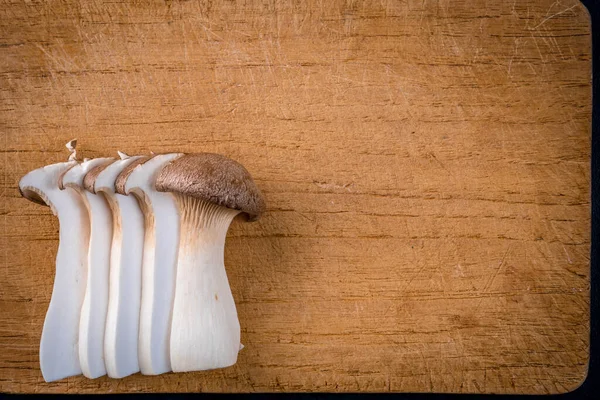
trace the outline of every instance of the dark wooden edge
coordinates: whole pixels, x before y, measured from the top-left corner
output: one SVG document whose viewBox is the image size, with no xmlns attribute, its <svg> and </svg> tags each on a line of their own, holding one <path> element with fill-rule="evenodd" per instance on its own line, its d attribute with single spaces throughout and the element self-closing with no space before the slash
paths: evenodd
<svg viewBox="0 0 600 400">
<path fill-rule="evenodd" d="M 587 375 L 579 387 L 571 392 L 559 396 L 576 399 L 591 398 L 600 388 L 600 353 L 599 340 L 600 318 L 600 267 L 598 246 L 600 241 L 600 151 L 600 100 L 600 52 L 600 3 L 596 0 L 582 0 L 581 2 L 587 9 L 590 15 L 592 30 L 592 67 L 593 71 L 592 96 L 593 100 L 592 113 L 591 158 L 591 241 L 590 264 L 590 354 Z"/>
</svg>

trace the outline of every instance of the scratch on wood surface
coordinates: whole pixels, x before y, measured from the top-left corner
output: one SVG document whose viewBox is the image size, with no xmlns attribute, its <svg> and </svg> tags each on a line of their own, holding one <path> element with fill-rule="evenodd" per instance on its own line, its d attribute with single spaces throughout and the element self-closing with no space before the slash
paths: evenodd
<svg viewBox="0 0 600 400">
<path fill-rule="evenodd" d="M 516 57 L 518 53 L 518 49 L 519 43 L 520 38 L 516 38 L 514 41 L 514 50 L 513 54 L 510 59 L 508 63 L 508 69 L 507 73 L 509 77 L 513 77 L 511 75 L 511 69 L 514 58 Z"/>
<path fill-rule="evenodd" d="M 478 295 L 480 298 L 475 308 L 476 311 L 480 306 L 484 298 L 483 295 L 485 295 L 493 284 L 496 279 L 502 270 L 511 249 L 511 246 L 509 245 L 502 258 L 499 262 L 498 266 L 494 272 L 486 282 L 483 288 L 479 291 Z"/>
<path fill-rule="evenodd" d="M 551 19 L 570 11 L 577 7 L 581 6 L 578 1 L 577 3 L 572 6 L 565 9 L 549 16 L 545 18 L 539 23 L 531 29 L 534 30 L 538 29 L 541 26 Z"/>
<path fill-rule="evenodd" d="M 347 191 L 352 191 L 352 187 L 354 186 L 354 183 L 350 182 L 350 183 L 341 184 L 324 182 L 314 181 L 313 183 L 320 188 L 330 190 L 343 189 Z"/>
</svg>

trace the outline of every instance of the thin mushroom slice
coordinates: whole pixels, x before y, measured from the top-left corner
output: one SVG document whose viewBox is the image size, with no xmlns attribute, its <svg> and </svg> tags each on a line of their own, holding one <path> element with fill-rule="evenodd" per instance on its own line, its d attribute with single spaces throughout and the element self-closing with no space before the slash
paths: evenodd
<svg viewBox="0 0 600 400">
<path fill-rule="evenodd" d="M 235 364 L 240 348 L 240 326 L 235 305 L 224 266 L 224 249 L 227 230 L 234 217 L 240 213 L 245 213 L 252 219 L 257 219 L 266 207 L 263 198 L 247 170 L 239 163 L 217 154 L 200 153 L 184 155 L 163 168 L 157 177 L 156 186 L 158 191 L 173 193 L 178 205 L 181 223 L 175 293 L 170 342 L 171 368 L 176 372 L 203 370 L 227 367 Z"/>
<path fill-rule="evenodd" d="M 111 210 L 105 198 L 101 195 L 94 194 L 85 190 L 83 186 L 84 177 L 90 170 L 99 166 L 105 166 L 114 161 L 114 158 L 96 158 L 98 159 L 85 160 L 67 171 L 59 182 L 59 187 L 71 188 L 79 194 L 87 210 L 91 226 L 87 262 L 88 267 L 85 294 L 82 307 L 79 328 L 79 359 L 83 375 L 89 378 L 96 378 L 106 374 L 104 358 L 104 332 L 108 302 L 108 282 L 110 262 L 110 252 L 113 232 Z"/>
<path fill-rule="evenodd" d="M 132 163 L 143 161 L 143 156 L 131 157 L 119 152 L 121 159 L 105 167 L 91 170 L 84 179 L 84 185 L 87 190 L 103 194 L 107 200 L 111 209 L 113 218 L 113 233 L 110 258 L 109 289 L 109 296 L 105 330 L 104 347 L 105 364 L 108 376 L 112 378 L 120 378 L 139 372 L 138 351 L 138 341 L 141 287 L 141 274 L 144 233 L 144 217 L 137 201 L 133 196 L 125 196 L 115 192 L 115 182 L 119 174 Z"/>
<path fill-rule="evenodd" d="M 169 342 L 175 286 L 175 278 L 179 238 L 179 217 L 176 199 L 170 194 L 156 191 L 154 183 L 159 172 L 166 165 L 183 154 L 180 153 L 155 155 L 147 161 L 121 173 L 116 182 L 116 190 L 122 194 L 132 194 L 137 197 L 144 212 L 145 222 L 145 232 L 142 274 L 142 287 L 138 353 L 141 373 L 147 375 L 155 375 L 171 371 L 171 365 L 169 353 Z"/>
<path fill-rule="evenodd" d="M 44 166 L 28 173 L 19 182 L 20 193 L 27 199 L 40 204 L 48 205 L 59 221 L 59 244 L 56 259 L 56 271 L 51 299 L 44 322 L 40 346 L 40 366 L 44 381 L 51 382 L 82 373 L 78 353 L 78 337 L 80 313 L 85 291 L 87 256 L 90 228 L 87 210 L 80 196 L 72 189 L 60 190 L 58 184 L 59 178 L 71 168 L 78 164 L 76 160 Z M 74 141 L 68 143 L 74 150 Z"/>
</svg>

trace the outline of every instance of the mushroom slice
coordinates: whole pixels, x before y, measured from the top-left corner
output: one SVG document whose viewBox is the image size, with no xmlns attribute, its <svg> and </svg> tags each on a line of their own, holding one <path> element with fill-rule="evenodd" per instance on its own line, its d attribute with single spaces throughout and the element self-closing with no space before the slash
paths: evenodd
<svg viewBox="0 0 600 400">
<path fill-rule="evenodd" d="M 144 233 L 144 217 L 137 201 L 133 196 L 125 196 L 115 192 L 115 182 L 119 174 L 132 163 L 142 162 L 147 158 L 139 156 L 133 158 L 119 152 L 121 159 L 107 166 L 91 170 L 84 179 L 84 186 L 91 192 L 104 194 L 112 211 L 113 223 L 113 233 L 110 257 L 109 294 L 104 343 L 105 364 L 108 376 L 112 378 L 121 378 L 139 371 L 138 354 L 138 331 L 141 289 L 141 274 Z"/>
<path fill-rule="evenodd" d="M 105 166 L 114 161 L 114 158 L 98 158 L 88 160 L 76 165 L 68 170 L 59 181 L 59 188 L 70 188 L 79 194 L 87 210 L 91 226 L 89 244 L 87 256 L 87 281 L 79 325 L 79 361 L 83 375 L 89 378 L 96 378 L 106 374 L 104 359 L 104 332 L 108 302 L 108 282 L 110 262 L 110 253 L 113 229 L 112 228 L 112 214 L 106 199 L 102 196 L 86 191 L 83 186 L 84 176 L 92 169 L 99 166 Z"/>
<path fill-rule="evenodd" d="M 175 288 L 175 278 L 179 240 L 179 216 L 176 200 L 171 194 L 156 191 L 154 184 L 157 175 L 164 166 L 182 155 L 181 153 L 157 155 L 144 163 L 131 168 L 132 164 L 118 177 L 115 185 L 118 193 L 125 194 L 133 193 L 137 198 L 143 210 L 145 219 L 145 233 L 142 272 L 142 286 L 138 354 L 141 373 L 147 375 L 155 375 L 171 371 L 169 352 L 169 344 L 172 310 Z"/>
<path fill-rule="evenodd" d="M 164 167 L 157 176 L 156 189 L 162 192 L 172 192 L 177 202 L 180 216 L 180 238 L 170 342 L 171 368 L 176 372 L 222 368 L 235 364 L 240 348 L 240 327 L 235 305 L 224 266 L 224 248 L 227 230 L 234 217 L 243 211 L 252 219 L 257 219 L 266 207 L 263 198 L 247 170 L 239 163 L 220 155 L 208 153 L 183 155 Z"/>
<path fill-rule="evenodd" d="M 43 378 L 47 383 L 82 373 L 77 350 L 80 313 L 85 291 L 87 256 L 90 228 L 87 210 L 80 196 L 73 189 L 59 190 L 58 179 L 78 162 L 73 160 L 46 166 L 27 173 L 19 182 L 19 189 L 22 196 L 34 202 L 49 206 L 53 213 L 59 219 L 59 244 L 56 259 L 56 270 L 52 294 L 42 331 L 40 347 L 40 365 Z"/>
</svg>

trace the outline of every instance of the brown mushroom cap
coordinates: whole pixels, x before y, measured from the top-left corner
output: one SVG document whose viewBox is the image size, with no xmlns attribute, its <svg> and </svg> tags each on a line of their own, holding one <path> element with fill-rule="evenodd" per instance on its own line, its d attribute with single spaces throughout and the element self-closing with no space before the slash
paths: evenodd
<svg viewBox="0 0 600 400">
<path fill-rule="evenodd" d="M 135 168 L 139 165 L 143 164 L 151 159 L 154 156 L 144 156 L 137 159 L 125 167 L 121 173 L 117 177 L 115 181 L 115 191 L 120 194 L 125 195 L 127 194 L 125 190 L 125 185 L 127 180 Z"/>
<path fill-rule="evenodd" d="M 40 193 L 36 190 L 32 188 L 29 188 L 23 191 L 20 187 L 18 189 L 21 196 L 32 202 L 45 206 L 49 206 L 49 205 Z"/>
<path fill-rule="evenodd" d="M 76 165 L 74 163 L 74 165 L 66 169 L 59 175 L 58 180 L 58 186 L 60 190 L 64 190 L 65 188 L 63 183 L 63 179 L 66 173 L 70 170 Z M 75 142 L 76 144 L 76 139 Z M 70 141 L 69 143 L 71 143 Z"/>
<path fill-rule="evenodd" d="M 250 221 L 257 220 L 265 210 L 266 206 L 263 196 L 245 167 L 239 163 L 222 155 L 210 153 L 194 153 L 183 155 L 164 167 L 158 175 L 155 186 L 158 191 L 165 192 L 173 192 L 207 201 L 215 204 L 247 213 Z"/>
<path fill-rule="evenodd" d="M 89 170 L 84 177 L 83 184 L 84 189 L 92 193 L 96 194 L 95 187 L 95 183 L 96 179 L 100 173 L 110 165 L 117 160 L 112 160 L 104 164 L 99 165 Z"/>
</svg>

